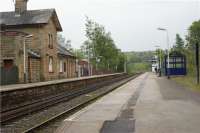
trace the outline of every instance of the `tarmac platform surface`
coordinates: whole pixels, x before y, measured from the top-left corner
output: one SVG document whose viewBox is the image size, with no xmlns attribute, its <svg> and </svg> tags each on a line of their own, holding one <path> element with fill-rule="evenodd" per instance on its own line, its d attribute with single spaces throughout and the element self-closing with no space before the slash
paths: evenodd
<svg viewBox="0 0 200 133">
<path fill-rule="evenodd" d="M 88 106 L 66 119 L 63 122 L 57 130 L 56 133 L 200 133 L 200 94 L 191 91 L 177 84 L 173 81 L 167 79 L 163 77 L 161 79 L 152 73 L 145 73 L 133 80 L 118 88 L 112 92 L 105 96 Z"/>
</svg>

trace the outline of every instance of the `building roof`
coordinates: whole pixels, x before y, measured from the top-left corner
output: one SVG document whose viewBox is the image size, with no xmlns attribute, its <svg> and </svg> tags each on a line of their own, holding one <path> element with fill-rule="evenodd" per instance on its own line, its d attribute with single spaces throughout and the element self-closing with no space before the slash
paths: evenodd
<svg viewBox="0 0 200 133">
<path fill-rule="evenodd" d="M 36 52 L 31 49 L 28 49 L 28 53 L 30 57 L 35 58 L 41 58 L 40 54 Z"/>
<path fill-rule="evenodd" d="M 62 28 L 57 16 L 55 9 L 44 9 L 40 10 L 28 10 L 20 14 L 16 14 L 16 12 L 0 12 L 0 25 L 12 26 L 23 25 L 32 25 L 43 24 L 47 24 L 51 18 L 52 18 L 55 24 L 58 31 L 62 31 Z"/>
<path fill-rule="evenodd" d="M 90 62 L 86 59 L 80 59 L 78 62 L 79 65 L 88 65 L 89 63 Z M 90 63 L 90 65 L 91 65 L 91 64 Z"/>
<path fill-rule="evenodd" d="M 76 56 L 72 54 L 74 53 L 72 53 L 68 50 L 67 49 L 60 45 L 58 45 L 58 54 L 62 55 L 67 56 L 75 57 Z"/>
<path fill-rule="evenodd" d="M 88 59 L 82 59 L 79 61 L 88 62 L 89 62 Z"/>
</svg>

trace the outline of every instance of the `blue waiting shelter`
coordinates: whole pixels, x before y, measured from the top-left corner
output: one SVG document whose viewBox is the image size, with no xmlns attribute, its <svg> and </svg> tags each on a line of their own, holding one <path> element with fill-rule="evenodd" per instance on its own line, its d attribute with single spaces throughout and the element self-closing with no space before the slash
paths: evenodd
<svg viewBox="0 0 200 133">
<path fill-rule="evenodd" d="M 168 73 L 170 75 L 185 75 L 187 74 L 186 67 L 186 56 L 182 54 L 172 53 L 174 54 L 170 54 L 169 61 L 169 68 L 167 67 L 168 65 L 168 60 L 167 56 L 165 56 L 164 65 L 165 70 L 165 74 L 167 77 Z"/>
</svg>

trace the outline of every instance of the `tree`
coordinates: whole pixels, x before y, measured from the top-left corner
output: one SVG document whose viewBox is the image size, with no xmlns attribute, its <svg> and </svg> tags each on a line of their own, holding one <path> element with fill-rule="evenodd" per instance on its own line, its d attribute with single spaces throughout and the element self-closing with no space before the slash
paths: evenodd
<svg viewBox="0 0 200 133">
<path fill-rule="evenodd" d="M 179 34 L 176 34 L 176 44 L 173 49 L 174 52 L 183 53 L 184 51 L 183 52 L 184 48 L 184 42 L 182 38 L 181 38 Z"/>
<path fill-rule="evenodd" d="M 195 44 L 198 42 L 200 46 L 200 20 L 198 21 L 193 22 L 191 26 L 189 28 L 189 32 L 187 36 L 186 37 L 187 44 L 185 48 L 185 52 L 187 57 L 187 68 L 188 74 L 193 75 L 194 75 L 195 71 L 195 53 L 194 55 L 195 49 Z"/>
<path fill-rule="evenodd" d="M 71 44 L 71 40 L 68 39 L 67 41 L 66 39 L 62 34 L 58 34 L 57 37 L 58 44 L 64 47 L 68 50 L 72 52 L 73 52 L 73 49 Z"/>
<path fill-rule="evenodd" d="M 65 48 L 70 51 L 73 52 L 73 49 L 71 44 L 71 40 L 68 39 L 65 44 Z"/>
<path fill-rule="evenodd" d="M 61 34 L 57 34 L 57 40 L 59 45 L 65 46 L 65 40 L 66 40 L 64 36 Z"/>
<path fill-rule="evenodd" d="M 186 37 L 187 43 L 187 48 L 191 50 L 195 48 L 194 46 L 196 42 L 199 42 L 200 45 L 200 20 L 198 21 L 193 22 L 191 26 L 189 28 L 189 33 Z"/>
<path fill-rule="evenodd" d="M 75 49 L 73 50 L 74 56 L 75 54 L 78 59 L 82 59 L 86 58 L 86 57 L 83 51 L 81 50 L 83 49 Z"/>
<path fill-rule="evenodd" d="M 111 36 L 111 33 L 106 31 L 104 27 L 104 26 L 101 25 L 91 20 L 87 17 L 85 27 L 86 25 L 86 34 L 87 40 L 86 40 L 81 48 L 85 53 L 86 57 L 88 57 L 94 66 L 97 66 L 97 62 L 98 63 L 98 67 L 102 69 L 106 69 L 114 71 L 117 71 L 119 67 L 119 65 L 122 66 L 122 64 L 124 61 L 122 54 L 122 53 L 116 46 L 114 41 Z"/>
<path fill-rule="evenodd" d="M 127 58 L 127 69 L 129 73 L 145 72 L 150 70 L 151 68 L 151 62 L 150 62 L 154 56 L 155 54 L 159 55 L 159 51 L 161 50 L 157 50 L 156 54 L 154 51 L 137 52 L 129 52 L 125 53 Z"/>
</svg>

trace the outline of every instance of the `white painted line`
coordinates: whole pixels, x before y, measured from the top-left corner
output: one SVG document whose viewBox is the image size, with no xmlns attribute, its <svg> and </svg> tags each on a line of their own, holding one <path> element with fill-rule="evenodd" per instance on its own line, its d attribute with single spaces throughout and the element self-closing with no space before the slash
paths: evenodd
<svg viewBox="0 0 200 133">
<path fill-rule="evenodd" d="M 94 96 L 92 95 L 87 94 L 84 96 L 90 97 Z"/>
<path fill-rule="evenodd" d="M 79 116 L 85 112 L 90 108 L 91 108 L 93 104 L 92 104 L 88 106 L 79 111 L 68 118 L 63 121 L 72 121 Z"/>
<path fill-rule="evenodd" d="M 79 117 L 77 116 L 79 116 L 87 111 L 95 105 L 96 104 L 92 104 L 88 106 L 79 111 L 66 119 L 63 121 L 75 121 L 73 120 Z M 128 86 L 132 83 L 130 82 L 136 79 L 134 79 L 126 83 L 119 87 L 118 88 L 117 90 L 122 89 L 125 87 L 130 87 Z M 108 93 L 108 94 L 102 97 L 103 99 L 105 96 L 114 95 L 112 93 Z M 89 97 L 93 95 L 90 95 L 86 94 L 87 95 L 84 95 Z"/>
</svg>

